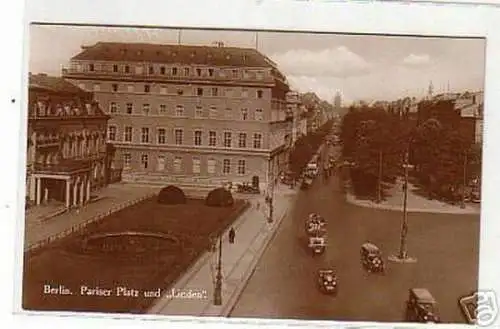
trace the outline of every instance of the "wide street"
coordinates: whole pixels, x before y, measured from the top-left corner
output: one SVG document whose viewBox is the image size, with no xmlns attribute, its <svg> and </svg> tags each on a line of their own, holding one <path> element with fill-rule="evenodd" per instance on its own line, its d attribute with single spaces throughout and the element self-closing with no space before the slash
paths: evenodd
<svg viewBox="0 0 500 329">
<path fill-rule="evenodd" d="M 418 287 L 428 288 L 437 300 L 439 313 L 444 322 L 465 322 L 457 303 L 459 297 L 476 289 L 479 257 L 479 215 L 432 214 L 412 213 L 408 215 L 409 223 L 408 248 L 409 255 L 418 259 L 416 264 L 398 264 L 387 261 L 387 256 L 398 251 L 402 212 L 379 210 L 355 206 L 345 202 L 336 177 L 332 177 L 327 184 L 319 176 L 310 190 L 301 191 L 296 204 L 282 224 L 274 240 L 263 256 L 234 309 L 230 317 L 256 317 L 319 320 L 404 321 L 404 310 L 409 288 Z M 321 213 L 328 221 L 328 233 L 329 245 L 324 256 L 313 257 L 306 247 L 307 243 L 303 222 L 310 212 Z M 384 275 L 367 274 L 361 267 L 359 253 L 361 243 L 370 240 L 383 250 L 388 272 Z M 327 296 L 320 293 L 316 285 L 316 269 L 332 265 L 337 271 L 339 279 L 339 293 L 337 297 Z"/>
</svg>

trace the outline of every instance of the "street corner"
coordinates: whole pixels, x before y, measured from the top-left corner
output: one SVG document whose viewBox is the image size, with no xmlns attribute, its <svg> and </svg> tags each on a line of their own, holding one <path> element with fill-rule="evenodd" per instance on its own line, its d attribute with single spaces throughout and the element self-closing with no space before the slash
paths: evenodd
<svg viewBox="0 0 500 329">
<path fill-rule="evenodd" d="M 481 327 L 492 326 L 497 321 L 499 309 L 498 308 L 498 301 L 496 292 L 492 290 L 479 290 L 470 293 L 464 296 L 459 297 L 458 302 L 460 308 L 467 322 L 467 323 L 476 325 Z"/>
</svg>

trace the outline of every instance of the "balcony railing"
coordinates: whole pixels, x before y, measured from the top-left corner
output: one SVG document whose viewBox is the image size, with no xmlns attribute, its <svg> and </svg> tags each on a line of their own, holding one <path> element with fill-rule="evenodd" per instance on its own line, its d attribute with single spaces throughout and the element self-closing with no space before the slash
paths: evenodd
<svg viewBox="0 0 500 329">
<path fill-rule="evenodd" d="M 248 76 L 241 76 L 235 77 L 212 75 L 214 76 L 206 75 L 199 76 L 195 75 L 191 75 L 187 76 L 183 75 L 159 74 L 158 73 L 150 74 L 147 72 L 140 73 L 134 72 L 127 73 L 123 72 L 116 72 L 100 70 L 101 71 L 84 71 L 73 68 L 66 68 L 62 70 L 63 77 L 88 77 L 92 76 L 98 78 L 104 78 L 117 77 L 121 79 L 128 79 L 132 80 L 137 79 L 146 80 L 144 79 L 159 81 L 206 81 L 208 80 L 220 82 L 238 82 L 258 84 L 273 84 L 275 81 L 274 77 L 264 77 L 260 79 L 256 77 Z"/>
</svg>

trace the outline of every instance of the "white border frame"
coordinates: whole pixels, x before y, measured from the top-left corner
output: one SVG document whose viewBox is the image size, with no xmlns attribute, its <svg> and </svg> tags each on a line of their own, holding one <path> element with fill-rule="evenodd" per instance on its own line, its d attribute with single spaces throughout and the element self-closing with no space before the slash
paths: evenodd
<svg viewBox="0 0 500 329">
<path fill-rule="evenodd" d="M 12 154 L 17 151 L 18 164 L 2 163 L 1 182 L 5 182 L 0 196 L 4 206 L 0 210 L 10 218 L 17 218 L 14 240 L 16 255 L 11 255 L 12 243 L 0 249 L 8 254 L 7 261 L 15 264 L 15 302 L 19 307 L 22 270 L 23 238 L 23 227 L 22 223 L 24 195 L 25 151 L 25 135 L 26 107 L 28 66 L 28 35 L 20 33 L 28 31 L 27 26 L 31 22 L 164 26 L 169 27 L 232 28 L 326 32 L 344 32 L 419 35 L 437 35 L 487 37 L 487 51 L 485 93 L 485 122 L 483 172 L 483 193 L 480 253 L 480 270 L 479 283 L 480 289 L 495 289 L 500 296 L 500 268 L 497 264 L 496 246 L 500 245 L 500 225 L 495 216 L 495 187 L 500 186 L 500 178 L 495 177 L 495 155 L 500 143 L 500 130 L 495 129 L 494 122 L 500 122 L 500 112 L 495 109 L 500 107 L 500 65 L 500 30 L 495 26 L 500 20 L 500 9 L 489 6 L 444 5 L 387 3 L 338 3 L 294 1 L 174 0 L 66 0 L 29 0 L 27 4 L 23 26 L 14 20 L 7 21 L 10 41 L 5 43 L 12 57 L 3 63 L 11 69 L 4 78 L 6 98 L 9 102 L 9 111 L 0 111 L 2 147 L 3 154 Z M 111 322 L 117 315 L 88 315 L 99 320 L 81 320 L 82 313 L 77 313 L 77 317 L 71 319 L 48 316 L 52 321 L 44 323 L 40 317 L 17 317 L 15 322 L 23 327 L 49 327 L 90 323 L 117 327 L 134 322 L 136 327 L 151 326 L 165 327 L 165 320 L 140 323 L 129 321 Z M 298 321 L 242 320 L 222 320 L 233 324 L 234 328 L 238 322 L 247 328 L 251 322 L 271 328 L 275 324 L 296 325 Z M 313 322 L 318 327 L 346 327 L 349 323 Z M 226 328 L 217 320 L 206 319 L 204 326 L 211 328 Z M 119 317 L 136 319 L 147 317 L 132 315 Z M 351 322 L 351 326 L 358 327 L 369 323 Z M 181 323 L 168 323 L 169 328 L 180 327 Z M 372 326 L 392 327 L 396 324 L 378 324 Z M 399 326 L 415 328 L 415 324 L 397 324 Z M 312 322 L 300 321 L 301 325 L 312 326 Z M 10 286 L 10 278 L 4 278 L 5 285 Z M 459 325 L 441 325 L 456 328 Z M 8 141 L 21 141 L 17 145 Z M 18 10 L 23 8 L 15 1 Z M 10 104 L 12 97 L 18 101 Z M 183 328 L 194 324 L 182 324 Z M 11 231 L 2 230 L 6 235 Z M 11 239 L 1 239 L 9 243 Z M 13 27 L 21 29 L 12 31 Z"/>
</svg>

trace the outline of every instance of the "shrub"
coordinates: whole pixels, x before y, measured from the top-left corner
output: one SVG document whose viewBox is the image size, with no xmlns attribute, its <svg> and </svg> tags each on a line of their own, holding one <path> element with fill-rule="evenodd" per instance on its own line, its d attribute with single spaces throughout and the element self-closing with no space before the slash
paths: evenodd
<svg viewBox="0 0 500 329">
<path fill-rule="evenodd" d="M 167 204 L 171 205 L 176 204 L 185 204 L 186 202 L 186 197 L 182 189 L 172 185 L 171 185 L 162 189 L 158 195 L 158 200 L 157 198 L 158 203 L 163 204 Z"/>
<path fill-rule="evenodd" d="M 231 192 L 221 187 L 222 188 L 217 188 L 209 192 L 206 198 L 205 199 L 205 203 L 207 206 L 216 207 L 226 207 L 231 206 L 234 204 L 234 200 L 232 196 Z"/>
</svg>

